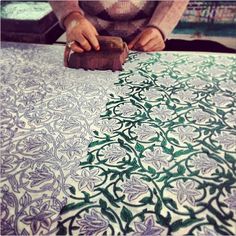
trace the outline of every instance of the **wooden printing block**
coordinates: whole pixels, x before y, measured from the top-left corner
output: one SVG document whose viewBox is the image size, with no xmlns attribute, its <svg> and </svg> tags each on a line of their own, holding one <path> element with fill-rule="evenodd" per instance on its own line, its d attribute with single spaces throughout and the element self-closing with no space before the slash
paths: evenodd
<svg viewBox="0 0 236 236">
<path fill-rule="evenodd" d="M 120 37 L 104 36 L 98 36 L 98 40 L 100 45 L 100 50 L 98 51 L 92 50 L 88 52 L 78 53 L 74 53 L 76 52 L 71 53 L 68 60 L 67 66 L 71 68 L 82 68 L 86 70 L 111 70 L 113 71 L 122 70 L 122 66 L 124 63 L 128 55 L 128 48 L 127 46 Z"/>
</svg>

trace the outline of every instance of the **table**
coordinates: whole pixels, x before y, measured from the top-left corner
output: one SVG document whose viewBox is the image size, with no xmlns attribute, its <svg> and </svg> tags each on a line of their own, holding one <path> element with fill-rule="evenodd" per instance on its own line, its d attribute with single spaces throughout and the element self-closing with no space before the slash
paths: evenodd
<svg viewBox="0 0 236 236">
<path fill-rule="evenodd" d="M 1 149 L 1 235 L 128 235 L 232 235 L 236 233 L 236 174 L 235 160 L 236 148 L 236 106 L 236 56 L 232 54 L 194 53 L 178 52 L 144 53 L 131 52 L 122 72 L 99 71 L 87 71 L 64 68 L 62 62 L 63 46 L 44 46 L 10 43 L 2 43 L 1 72 L 1 131 L 0 135 Z"/>
</svg>

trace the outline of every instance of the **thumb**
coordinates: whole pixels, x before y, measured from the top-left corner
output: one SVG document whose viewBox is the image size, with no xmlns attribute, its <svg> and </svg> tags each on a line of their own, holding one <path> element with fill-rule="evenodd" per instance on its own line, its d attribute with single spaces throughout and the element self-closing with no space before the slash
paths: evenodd
<svg viewBox="0 0 236 236">
<path fill-rule="evenodd" d="M 128 45 L 128 48 L 131 49 L 133 48 L 136 43 L 137 43 L 141 36 L 141 33 L 135 37 Z"/>
</svg>

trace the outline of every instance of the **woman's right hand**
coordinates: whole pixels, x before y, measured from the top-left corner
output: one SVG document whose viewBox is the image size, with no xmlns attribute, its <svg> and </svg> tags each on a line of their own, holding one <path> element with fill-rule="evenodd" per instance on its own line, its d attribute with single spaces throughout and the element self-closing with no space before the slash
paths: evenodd
<svg viewBox="0 0 236 236">
<path fill-rule="evenodd" d="M 93 25 L 83 16 L 79 13 L 78 12 L 74 12 L 67 16 L 64 21 L 64 25 L 66 29 L 66 34 L 67 42 L 77 41 L 75 42 L 78 42 L 71 45 L 71 49 L 75 52 L 81 53 L 85 51 L 90 51 L 93 47 L 96 51 L 100 49 L 99 43 L 96 36 L 98 35 L 97 31 Z"/>
</svg>

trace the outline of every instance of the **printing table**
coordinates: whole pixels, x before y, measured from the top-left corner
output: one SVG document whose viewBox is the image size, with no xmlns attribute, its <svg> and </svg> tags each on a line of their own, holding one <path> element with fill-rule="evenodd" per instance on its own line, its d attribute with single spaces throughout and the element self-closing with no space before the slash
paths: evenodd
<svg viewBox="0 0 236 236">
<path fill-rule="evenodd" d="M 236 129 L 236 56 L 232 54 L 194 53 L 176 52 L 146 53 L 131 52 L 122 72 L 73 70 L 63 67 L 63 47 L 10 43 L 2 43 L 1 63 L 1 131 L 0 135 L 1 151 L 1 235 L 172 235 L 236 235 Z"/>
</svg>

